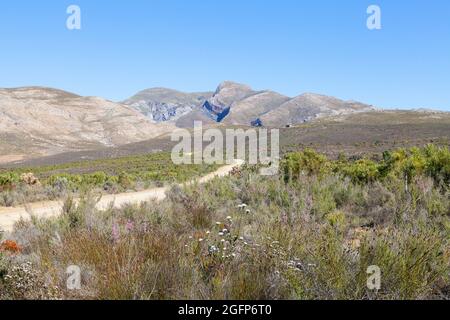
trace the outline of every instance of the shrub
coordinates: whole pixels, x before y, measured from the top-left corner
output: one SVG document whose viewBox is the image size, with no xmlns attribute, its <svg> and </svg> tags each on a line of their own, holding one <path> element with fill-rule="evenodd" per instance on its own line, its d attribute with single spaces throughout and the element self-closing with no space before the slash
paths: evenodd
<svg viewBox="0 0 450 320">
<path fill-rule="evenodd" d="M 330 185 L 323 184 L 319 182 L 315 182 L 312 187 L 313 203 L 312 210 L 312 214 L 320 218 L 321 218 L 330 213 L 336 209 L 336 204 L 333 192 L 333 190 Z"/>
<path fill-rule="evenodd" d="M 53 175 L 48 178 L 47 183 L 48 184 L 54 187 L 63 189 L 66 188 L 73 189 L 77 189 L 82 183 L 83 179 L 81 175 L 65 174 L 56 174 L 58 175 Z"/>
<path fill-rule="evenodd" d="M 327 159 L 324 155 L 319 154 L 311 149 L 306 149 L 302 152 L 298 152 L 289 154 L 285 157 L 281 163 L 282 172 L 286 181 L 294 179 L 295 181 L 301 174 L 308 175 L 319 175 L 327 173 L 331 169 L 329 163 Z"/>
<path fill-rule="evenodd" d="M 448 186 L 450 183 L 450 149 L 443 147 L 439 148 L 433 145 L 429 145 L 424 148 L 423 152 L 426 158 L 426 166 L 425 170 L 427 174 L 437 181 L 441 181 Z"/>
<path fill-rule="evenodd" d="M 38 178 L 32 173 L 23 173 L 20 177 L 20 182 L 24 183 L 30 186 L 40 186 L 41 184 Z"/>
<path fill-rule="evenodd" d="M 119 176 L 118 177 L 118 183 L 122 188 L 127 189 L 131 188 L 133 183 L 133 179 L 131 175 L 130 175 L 125 172 L 121 172 Z"/>
<path fill-rule="evenodd" d="M 362 183 L 366 183 L 374 181 L 379 177 L 379 168 L 378 164 L 373 161 L 366 159 L 362 159 L 355 162 L 356 163 L 351 163 L 345 166 L 341 169 L 343 174 L 351 178 L 355 182 Z"/>
<path fill-rule="evenodd" d="M 40 273 L 29 261 L 21 264 L 10 266 L 0 283 L 0 299 L 12 299 L 16 300 L 33 299 L 60 299 L 60 291 L 57 286 L 53 286 L 46 281 L 45 276 Z"/>
<path fill-rule="evenodd" d="M 345 225 L 345 219 L 346 221 L 345 213 L 344 213 L 340 211 L 334 211 L 326 216 L 327 221 L 331 224 L 330 225 L 339 229 L 342 229 Z"/>
<path fill-rule="evenodd" d="M 19 175 L 15 173 L 2 173 L 4 174 L 0 174 L 0 192 L 6 190 L 10 190 L 14 188 L 15 186 L 15 184 L 19 183 L 20 179 Z"/>
<path fill-rule="evenodd" d="M 88 174 L 83 176 L 82 179 L 82 183 L 86 185 L 96 186 L 100 186 L 104 184 L 107 180 L 108 177 L 107 176 L 104 172 L 95 172 L 97 173 Z"/>
</svg>

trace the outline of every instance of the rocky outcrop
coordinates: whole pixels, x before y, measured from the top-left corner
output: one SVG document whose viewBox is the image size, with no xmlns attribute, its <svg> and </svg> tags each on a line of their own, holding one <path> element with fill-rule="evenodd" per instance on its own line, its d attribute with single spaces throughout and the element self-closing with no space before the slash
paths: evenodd
<svg viewBox="0 0 450 320">
<path fill-rule="evenodd" d="M 123 103 L 133 108 L 142 113 L 152 121 L 157 123 L 162 122 L 175 121 L 202 105 L 212 94 L 207 92 L 203 93 L 186 93 L 164 88 L 152 88 L 154 89 L 143 90 Z"/>
</svg>

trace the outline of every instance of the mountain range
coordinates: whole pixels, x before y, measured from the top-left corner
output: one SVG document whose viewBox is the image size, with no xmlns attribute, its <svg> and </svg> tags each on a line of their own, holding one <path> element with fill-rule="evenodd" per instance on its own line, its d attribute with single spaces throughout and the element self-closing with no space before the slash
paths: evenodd
<svg viewBox="0 0 450 320">
<path fill-rule="evenodd" d="M 192 127 L 194 121 L 199 120 L 209 123 L 221 123 L 232 125 L 281 127 L 307 122 L 321 117 L 361 112 L 373 111 L 375 107 L 357 102 L 340 100 L 336 98 L 310 93 L 291 98 L 269 90 L 256 91 L 247 85 L 226 81 L 219 85 L 215 92 L 191 93 L 185 93 L 169 89 L 159 88 L 145 90 L 125 101 L 123 103 L 137 110 L 145 115 L 155 123 L 166 122 L 172 122 L 179 127 Z"/>
<path fill-rule="evenodd" d="M 270 90 L 258 91 L 246 85 L 233 82 L 225 81 L 213 92 L 186 93 L 164 88 L 155 88 L 144 90 L 122 102 L 115 102 L 97 97 L 85 97 L 57 89 L 41 87 L 31 87 L 0 89 L 0 163 L 17 161 L 75 151 L 96 150 L 115 147 L 150 140 L 159 137 L 165 141 L 167 134 L 178 128 L 192 128 L 195 121 L 202 121 L 205 125 L 270 127 L 285 128 L 324 118 L 337 118 L 348 115 L 364 113 L 383 112 L 370 105 L 353 101 L 346 101 L 323 95 L 307 93 L 294 97 L 288 97 Z"/>
</svg>

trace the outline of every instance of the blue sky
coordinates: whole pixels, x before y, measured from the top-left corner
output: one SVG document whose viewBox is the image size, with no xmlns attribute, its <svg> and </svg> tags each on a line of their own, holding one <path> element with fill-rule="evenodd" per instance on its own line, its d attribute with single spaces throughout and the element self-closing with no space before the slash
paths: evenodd
<svg viewBox="0 0 450 320">
<path fill-rule="evenodd" d="M 187 91 L 213 90 L 222 80 L 232 80 L 249 84 L 256 89 L 271 89 L 293 97 L 304 92 L 316 92 L 360 101 L 387 108 L 411 108 L 428 107 L 450 111 L 450 0 L 387 0 L 308 0 L 188 0 L 73 0 L 69 1 L 61 0 L 6 0 L 0 2 L 0 87 L 12 87 L 34 85 L 55 87 L 85 95 L 97 95 L 113 100 L 122 100 L 145 88 L 162 86 Z M 81 7 L 82 30 L 70 32 L 66 27 L 66 9 L 71 3 Z M 380 5 L 382 12 L 382 30 L 371 31 L 366 28 L 367 7 L 372 4 Z"/>
</svg>

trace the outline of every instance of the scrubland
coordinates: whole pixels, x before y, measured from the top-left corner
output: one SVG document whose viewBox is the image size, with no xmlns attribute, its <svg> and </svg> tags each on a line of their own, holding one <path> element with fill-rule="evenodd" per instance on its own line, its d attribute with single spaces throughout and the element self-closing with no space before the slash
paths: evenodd
<svg viewBox="0 0 450 320">
<path fill-rule="evenodd" d="M 87 191 L 79 205 L 75 206 L 68 196 L 62 216 L 49 220 L 34 219 L 18 223 L 13 233 L 4 236 L 0 249 L 0 298 L 5 299 L 308 299 L 450 299 L 450 150 L 430 145 L 421 149 L 399 150 L 380 154 L 377 161 L 368 159 L 350 160 L 343 155 L 332 161 L 310 149 L 288 154 L 283 158 L 278 176 L 259 176 L 258 167 L 246 166 L 234 171 L 229 177 L 214 180 L 206 184 L 172 188 L 164 202 L 147 203 L 99 212 L 94 209 L 95 197 Z M 68 290 L 66 270 L 70 266 L 78 266 L 81 271 L 81 290 Z M 381 271 L 381 289 L 372 291 L 367 286 L 368 266 L 378 266 Z"/>
</svg>

